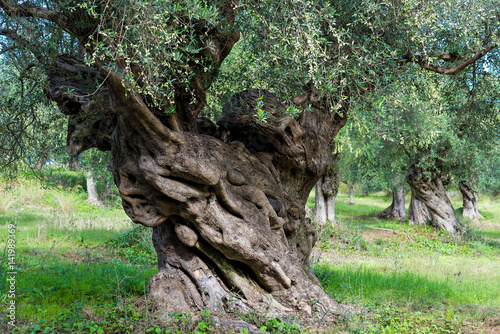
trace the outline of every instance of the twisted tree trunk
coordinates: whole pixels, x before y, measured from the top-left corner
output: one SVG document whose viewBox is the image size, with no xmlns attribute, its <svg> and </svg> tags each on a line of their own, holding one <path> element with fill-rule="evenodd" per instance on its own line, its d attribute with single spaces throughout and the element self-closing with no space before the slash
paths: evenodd
<svg viewBox="0 0 500 334">
<path fill-rule="evenodd" d="M 281 103 L 268 91 L 258 90 L 245 91 L 234 96 L 223 110 L 224 117 L 215 125 L 206 119 L 196 120 L 196 103 L 178 103 L 179 109 L 175 115 L 165 116 L 149 109 L 140 96 L 125 89 L 114 73 L 109 74 L 106 87 L 90 97 L 84 98 L 67 95 L 71 70 L 81 71 L 81 67 L 66 63 L 65 69 L 52 76 L 47 92 L 70 117 L 68 152 L 76 154 L 90 147 L 111 148 L 113 158 L 110 165 L 126 213 L 134 222 L 153 228 L 153 243 L 158 255 L 159 272 L 150 279 L 150 292 L 169 311 L 201 310 L 228 311 L 235 307 L 243 311 L 267 307 L 274 313 L 293 311 L 312 312 L 339 311 L 337 303 L 324 292 L 308 264 L 309 255 L 316 241 L 316 233 L 304 209 L 310 190 L 328 169 L 332 140 L 346 121 L 347 109 L 341 114 L 330 112 L 326 104 L 316 99 L 313 90 L 293 99 L 296 108 L 312 107 L 295 118 L 285 114 L 288 105 Z M 249 115 L 254 115 L 258 101 L 264 101 L 264 109 L 270 114 L 267 122 L 255 123 Z M 74 80 L 73 86 L 76 93 L 81 81 Z M 86 67 L 87 73 L 96 74 Z"/>
<path fill-rule="evenodd" d="M 406 216 L 405 209 L 405 200 L 406 190 L 403 186 L 399 188 L 396 188 L 392 190 L 393 199 L 391 205 L 383 211 L 377 214 L 376 217 L 385 219 L 394 218 L 400 218 Z"/>
<path fill-rule="evenodd" d="M 463 232 L 463 228 L 459 221 L 455 215 L 454 209 L 446 194 L 443 183 L 439 175 L 435 175 L 432 179 L 427 178 L 422 171 L 422 170 L 412 165 L 409 170 L 407 177 L 407 181 L 414 191 L 415 198 L 422 202 L 427 208 L 432 218 L 432 224 L 437 228 L 445 231 L 453 236 L 457 236 Z"/>
<path fill-rule="evenodd" d="M 473 220 L 477 220 L 484 217 L 479 213 L 477 206 L 478 199 L 477 197 L 477 193 L 474 192 L 472 188 L 468 186 L 466 182 L 462 180 L 459 183 L 459 189 L 462 194 L 463 198 L 463 207 L 462 216 Z"/>
<path fill-rule="evenodd" d="M 422 225 L 427 223 L 427 222 L 433 220 L 425 204 L 416 198 L 416 191 L 411 187 L 411 198 L 408 212 L 409 220 L 409 225 Z"/>
</svg>

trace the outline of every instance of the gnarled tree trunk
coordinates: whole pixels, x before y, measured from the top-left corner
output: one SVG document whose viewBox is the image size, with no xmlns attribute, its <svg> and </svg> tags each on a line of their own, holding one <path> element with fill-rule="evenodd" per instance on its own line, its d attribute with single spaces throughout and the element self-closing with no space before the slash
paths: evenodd
<svg viewBox="0 0 500 334">
<path fill-rule="evenodd" d="M 377 214 L 376 217 L 385 219 L 394 218 L 400 218 L 405 216 L 405 201 L 406 189 L 403 187 L 392 189 L 392 202 L 390 206 L 383 211 Z"/>
<path fill-rule="evenodd" d="M 478 199 L 477 197 L 477 193 L 474 192 L 472 188 L 468 186 L 466 182 L 462 180 L 459 183 L 459 189 L 462 194 L 463 200 L 463 207 L 462 216 L 469 218 L 473 220 L 477 220 L 484 217 L 479 213 L 477 206 Z"/>
<path fill-rule="evenodd" d="M 459 221 L 455 215 L 454 209 L 446 194 L 443 183 L 439 175 L 435 175 L 432 179 L 427 178 L 422 171 L 422 170 L 412 165 L 409 170 L 407 177 L 407 181 L 414 190 L 415 198 L 422 202 L 427 208 L 432 218 L 432 224 L 437 228 L 447 232 L 448 233 L 453 236 L 458 235 L 463 232 L 463 228 Z"/>
<path fill-rule="evenodd" d="M 409 221 L 409 225 L 419 225 L 426 224 L 427 222 L 433 220 L 427 208 L 423 202 L 416 198 L 416 191 L 411 187 L 411 198 L 408 213 Z"/>
<path fill-rule="evenodd" d="M 126 213 L 136 223 L 153 228 L 153 243 L 158 255 L 159 272 L 150 279 L 150 293 L 170 311 L 202 310 L 228 311 L 235 307 L 243 311 L 258 308 L 268 308 L 275 313 L 293 311 L 312 312 L 339 311 L 337 303 L 324 292 L 307 261 L 316 240 L 316 233 L 304 209 L 310 190 L 327 171 L 330 164 L 328 154 L 335 136 L 346 121 L 347 109 L 341 114 L 330 111 L 325 102 L 317 101 L 312 90 L 292 100 L 297 108 L 312 107 L 295 118 L 285 114 L 287 107 L 266 90 L 251 90 L 236 94 L 223 109 L 223 117 L 216 125 L 205 119 L 194 117 L 204 103 L 203 99 L 190 103 L 179 101 L 177 113 L 167 117 L 147 107 L 140 95 L 126 90 L 116 75 L 109 73 L 106 87 L 90 97 L 73 99 L 66 88 L 72 84 L 76 93 L 82 81 L 58 80 L 65 72 L 61 70 L 51 77 L 51 86 L 46 89 L 48 93 L 70 117 L 70 124 L 85 121 L 84 125 L 71 127 L 68 139 L 69 152 L 76 154 L 90 147 L 111 148 L 113 158 L 108 168 L 112 171 Z M 261 100 L 269 114 L 267 122 L 255 123 L 250 117 Z M 79 63 L 77 70 L 84 68 L 89 75 L 99 75 Z M 71 72 L 74 65 L 66 63 L 65 70 Z M 94 131 L 96 136 L 85 135 Z"/>
<path fill-rule="evenodd" d="M 317 301 L 320 309 L 335 309 L 335 303 L 323 291 L 308 266 L 307 260 L 317 236 L 305 214 L 304 207 L 310 190 L 328 164 L 328 156 L 310 145 L 305 139 L 310 136 L 308 120 L 318 125 L 315 114 L 305 113 L 296 120 L 288 116 L 278 116 L 273 124 L 245 124 L 245 113 L 233 106 L 256 103 L 261 93 L 266 95 L 266 101 L 277 109 L 282 107 L 270 93 L 263 91 L 246 91 L 234 97 L 226 109 L 218 132 L 213 136 L 171 130 L 148 115 L 143 114 L 132 122 L 127 119 L 128 115 L 120 115 L 113 143 L 111 169 L 120 192 L 125 210 L 134 222 L 153 227 L 154 245 L 158 254 L 160 272 L 151 279 L 151 293 L 178 311 L 205 307 L 221 312 L 229 304 L 230 292 L 236 292 L 249 307 L 272 305 L 280 312 L 288 308 L 310 311 L 309 302 Z M 307 154 L 314 154 L 319 164 L 313 162 Z M 171 300 L 176 300 L 177 305 L 172 305 Z"/>
</svg>

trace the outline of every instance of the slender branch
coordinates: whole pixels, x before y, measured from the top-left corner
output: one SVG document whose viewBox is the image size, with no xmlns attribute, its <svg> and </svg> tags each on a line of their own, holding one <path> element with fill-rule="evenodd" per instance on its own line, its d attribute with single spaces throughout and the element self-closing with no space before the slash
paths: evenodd
<svg viewBox="0 0 500 334">
<path fill-rule="evenodd" d="M 425 61 L 421 60 L 417 62 L 421 68 L 434 72 L 441 74 L 448 75 L 453 75 L 460 72 L 465 69 L 469 65 L 474 63 L 485 55 L 492 50 L 498 47 L 498 43 L 493 43 L 477 51 L 473 56 L 459 64 L 451 68 L 443 68 L 433 65 L 432 65 Z M 440 59 L 447 60 L 446 58 L 440 57 Z"/>
</svg>

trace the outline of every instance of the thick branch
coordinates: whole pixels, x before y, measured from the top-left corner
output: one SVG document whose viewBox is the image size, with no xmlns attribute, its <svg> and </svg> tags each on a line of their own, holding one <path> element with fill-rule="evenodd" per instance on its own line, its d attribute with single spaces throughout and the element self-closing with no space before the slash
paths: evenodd
<svg viewBox="0 0 500 334">
<path fill-rule="evenodd" d="M 27 2 L 20 5 L 18 5 L 8 0 L 0 0 L 0 6 L 4 11 L 6 15 L 13 17 L 31 17 L 44 19 L 53 22 L 62 28 L 68 31 L 70 30 L 68 23 L 69 21 L 67 17 L 61 14 L 51 10 L 33 5 Z"/>
</svg>

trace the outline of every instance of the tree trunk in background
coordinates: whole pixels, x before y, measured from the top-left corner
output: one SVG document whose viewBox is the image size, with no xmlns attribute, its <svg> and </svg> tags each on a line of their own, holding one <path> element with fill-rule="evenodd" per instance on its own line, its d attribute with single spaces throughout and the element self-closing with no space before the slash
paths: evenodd
<svg viewBox="0 0 500 334">
<path fill-rule="evenodd" d="M 98 192 L 97 190 L 96 183 L 91 172 L 92 171 L 87 171 L 87 183 L 88 201 L 90 204 L 95 206 L 102 207 L 103 205 L 98 196 Z"/>
<path fill-rule="evenodd" d="M 322 190 L 322 186 L 324 182 L 324 177 L 321 177 L 316 184 L 315 189 L 315 205 L 314 212 L 316 221 L 320 224 L 325 224 L 327 221 L 327 207 L 326 198 Z"/>
<path fill-rule="evenodd" d="M 101 196 L 103 200 L 108 199 L 108 198 L 112 193 L 113 190 L 112 185 L 108 184 L 106 184 L 104 189 L 101 195 Z"/>
<path fill-rule="evenodd" d="M 463 228 L 459 221 L 455 215 L 454 209 L 446 194 L 443 183 L 439 175 L 435 176 L 431 179 L 426 178 L 421 169 L 417 168 L 414 165 L 410 167 L 407 177 L 407 181 L 414 191 L 415 198 L 421 201 L 427 208 L 432 218 L 432 223 L 435 227 L 448 233 L 453 236 L 457 236 L 463 232 Z"/>
<path fill-rule="evenodd" d="M 353 186 L 351 185 L 349 185 L 349 203 L 347 204 L 352 205 L 354 204 L 354 197 L 353 199 L 354 193 Z"/>
<path fill-rule="evenodd" d="M 37 162 L 34 167 L 35 169 L 40 170 L 42 169 L 46 162 L 49 156 L 49 150 L 43 150 L 41 153 L 39 158 Z"/>
<path fill-rule="evenodd" d="M 336 222 L 335 217 L 335 204 L 337 193 L 336 191 L 335 194 L 332 195 L 327 197 L 327 221 L 331 222 L 333 224 Z"/>
<path fill-rule="evenodd" d="M 369 195 L 368 191 L 364 190 L 363 191 L 362 196 L 365 197 L 367 197 Z"/>
<path fill-rule="evenodd" d="M 390 218 L 400 218 L 406 216 L 405 209 L 405 201 L 406 189 L 403 187 L 395 189 L 392 190 L 393 199 L 391 204 L 388 208 L 376 215 L 377 218 L 389 219 Z"/>
<path fill-rule="evenodd" d="M 426 206 L 421 201 L 416 198 L 415 191 L 412 187 L 411 189 L 411 198 L 408 212 L 409 220 L 409 225 L 420 225 L 425 224 L 432 219 L 432 218 Z"/>
<path fill-rule="evenodd" d="M 315 192 L 316 196 L 315 205 L 315 214 L 317 222 L 324 225 L 327 221 L 335 224 L 335 202 L 338 191 L 339 184 L 338 175 L 338 171 L 336 165 L 340 157 L 338 153 L 333 156 L 330 169 L 327 174 L 326 174 L 317 181 Z"/>
<path fill-rule="evenodd" d="M 459 183 L 459 189 L 462 194 L 463 200 L 463 207 L 462 216 L 473 220 L 477 220 L 484 217 L 479 213 L 477 206 L 478 199 L 476 194 L 471 187 L 468 186 L 466 182 L 462 180 Z"/>
</svg>

